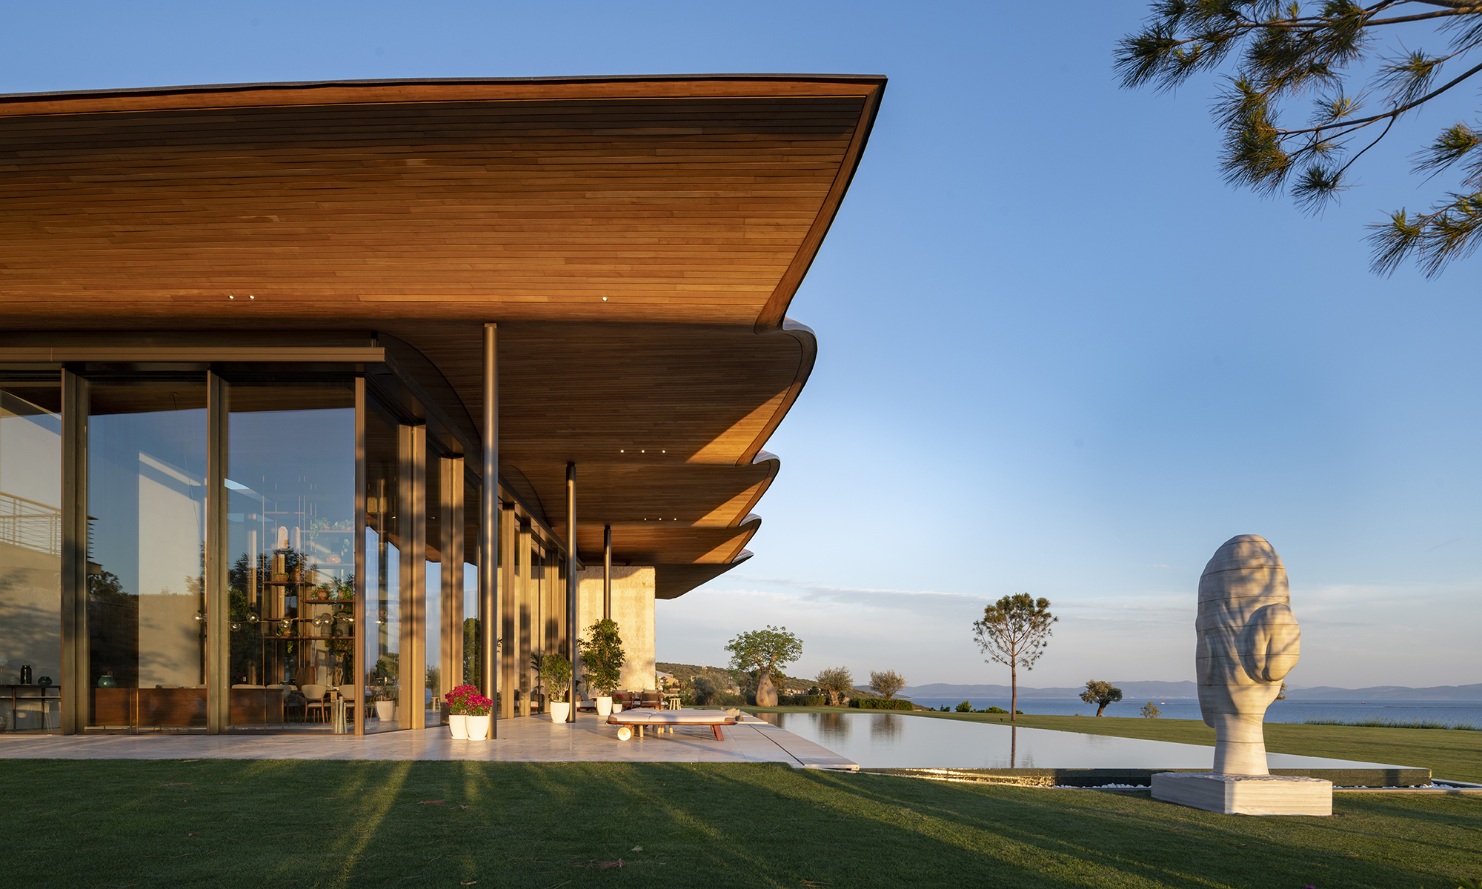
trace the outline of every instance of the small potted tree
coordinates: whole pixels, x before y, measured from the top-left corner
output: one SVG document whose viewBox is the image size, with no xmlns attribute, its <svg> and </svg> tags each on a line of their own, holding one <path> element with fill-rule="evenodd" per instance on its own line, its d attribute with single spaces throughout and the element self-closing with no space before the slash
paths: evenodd
<svg viewBox="0 0 1482 889">
<path fill-rule="evenodd" d="M 398 693 L 397 672 L 397 661 L 394 656 L 382 655 L 368 678 L 368 684 L 374 691 L 374 705 L 377 718 L 385 724 L 396 720 Z"/>
<path fill-rule="evenodd" d="M 565 723 L 569 717 L 571 704 L 568 698 L 569 683 L 572 677 L 572 665 L 564 655 L 554 652 L 543 654 L 540 663 L 540 674 L 548 699 L 552 722 L 559 724 Z"/>
<path fill-rule="evenodd" d="M 612 713 L 612 694 L 620 682 L 621 670 L 625 660 L 618 624 L 610 619 L 604 618 L 590 627 L 585 638 L 580 643 L 582 663 L 588 687 L 593 691 L 598 715 L 604 718 Z"/>
</svg>

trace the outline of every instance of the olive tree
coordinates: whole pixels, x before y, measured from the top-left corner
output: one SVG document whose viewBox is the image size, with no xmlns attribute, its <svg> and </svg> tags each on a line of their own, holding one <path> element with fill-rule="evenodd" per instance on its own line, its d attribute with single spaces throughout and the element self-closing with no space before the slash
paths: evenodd
<svg viewBox="0 0 1482 889">
<path fill-rule="evenodd" d="M 802 642 L 784 627 L 769 626 L 765 629 L 745 632 L 732 639 L 725 647 L 731 654 L 731 669 L 752 674 L 757 679 L 756 702 L 758 706 L 777 706 L 777 692 L 771 676 L 798 659 L 802 652 Z"/>
<path fill-rule="evenodd" d="M 825 669 L 819 672 L 816 677 L 815 682 L 818 687 L 828 698 L 829 706 L 840 706 L 842 702 L 842 697 L 853 691 L 853 679 L 848 667 L 840 666 Z"/>
<path fill-rule="evenodd" d="M 869 687 L 886 699 L 890 699 L 905 686 L 906 680 L 894 671 L 886 671 L 882 672 L 872 672 Z"/>
<path fill-rule="evenodd" d="M 1043 653 L 1054 624 L 1058 619 L 1049 612 L 1049 601 L 1042 597 L 1036 599 L 1024 593 L 1001 597 L 996 603 L 985 607 L 983 617 L 973 623 L 975 641 L 986 656 L 986 661 L 1009 665 L 1011 672 L 1011 721 L 1016 721 L 1017 713 L 1017 673 L 1019 666 L 1029 671 Z"/>
<path fill-rule="evenodd" d="M 1121 701 L 1123 697 L 1123 691 L 1109 682 L 1100 680 L 1091 680 L 1086 683 L 1085 689 L 1080 695 L 1081 700 L 1087 703 L 1097 703 L 1098 709 L 1095 715 L 1098 717 L 1102 716 L 1105 709 L 1109 704 Z"/>
</svg>

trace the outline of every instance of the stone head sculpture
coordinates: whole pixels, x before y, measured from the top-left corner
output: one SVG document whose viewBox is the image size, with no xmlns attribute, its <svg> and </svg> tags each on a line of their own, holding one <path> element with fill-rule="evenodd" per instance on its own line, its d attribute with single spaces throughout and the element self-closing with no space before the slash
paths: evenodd
<svg viewBox="0 0 1482 889">
<path fill-rule="evenodd" d="M 1211 558 L 1201 576 L 1198 593 L 1196 672 L 1202 720 L 1216 731 L 1215 773 L 1231 775 L 1268 775 L 1262 722 L 1267 708 L 1278 695 L 1284 678 L 1299 659 L 1300 629 L 1289 607 L 1289 591 L 1283 563 L 1270 544 L 1258 535 L 1240 535 L 1224 543 Z"/>
</svg>

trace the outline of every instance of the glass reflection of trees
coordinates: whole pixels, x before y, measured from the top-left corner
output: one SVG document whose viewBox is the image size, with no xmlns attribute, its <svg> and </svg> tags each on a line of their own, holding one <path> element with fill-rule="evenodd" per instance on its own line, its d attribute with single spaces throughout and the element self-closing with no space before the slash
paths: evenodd
<svg viewBox="0 0 1482 889">
<path fill-rule="evenodd" d="M 301 684 L 324 680 L 336 686 L 347 680 L 354 654 L 353 578 L 322 570 L 305 552 L 289 549 L 258 554 L 255 560 L 247 553 L 240 554 L 229 570 L 230 672 L 233 683 L 262 684 L 284 683 Z M 323 653 L 328 676 L 319 677 L 319 652 Z"/>
</svg>

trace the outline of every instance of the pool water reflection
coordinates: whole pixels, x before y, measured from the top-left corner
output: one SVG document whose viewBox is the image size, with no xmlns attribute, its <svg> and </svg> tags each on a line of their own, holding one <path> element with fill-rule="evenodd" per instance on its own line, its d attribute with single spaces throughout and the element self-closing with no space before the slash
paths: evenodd
<svg viewBox="0 0 1482 889">
<path fill-rule="evenodd" d="M 762 719 L 816 743 L 867 768 L 902 768 L 1067 769 L 1090 768 L 1162 769 L 1211 769 L 1213 747 L 1094 735 L 891 713 L 854 712 L 790 712 L 757 714 Z M 1267 755 L 1270 768 L 1349 768 L 1356 763 L 1316 757 L 1271 753 Z"/>
</svg>

